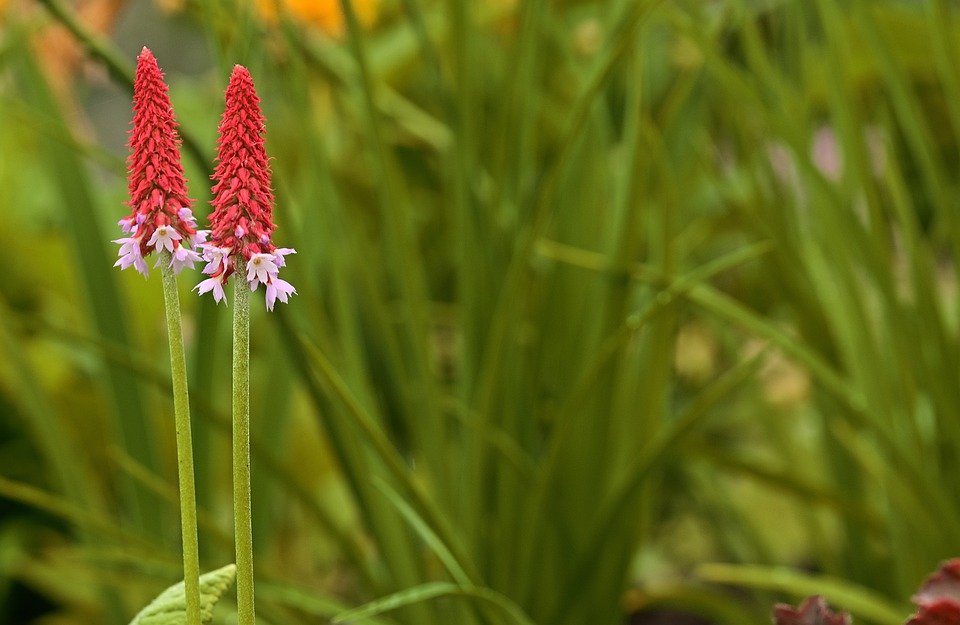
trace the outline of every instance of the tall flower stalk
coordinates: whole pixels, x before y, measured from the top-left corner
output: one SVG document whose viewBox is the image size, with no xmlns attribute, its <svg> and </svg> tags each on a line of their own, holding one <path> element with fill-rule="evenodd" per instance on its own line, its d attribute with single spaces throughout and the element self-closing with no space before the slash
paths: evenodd
<svg viewBox="0 0 960 625">
<path fill-rule="evenodd" d="M 177 125 L 162 74 L 153 55 L 147 48 L 143 48 L 138 60 L 133 99 L 134 117 L 129 139 L 128 180 L 131 214 L 118 222 L 126 236 L 114 241 L 120 245 L 119 258 L 114 265 L 124 269 L 133 267 L 145 276 L 148 272 L 145 258 L 155 251 L 161 270 L 171 364 L 177 450 L 186 615 L 186 625 L 200 625 L 200 578 L 193 458 L 188 389 L 176 274 L 202 259 L 193 247 L 204 243 L 206 232 L 198 229 L 190 208 L 192 201 L 187 195 L 185 179 L 180 159 Z"/>
<path fill-rule="evenodd" d="M 271 174 L 264 143 L 264 120 L 251 76 L 246 68 L 238 65 L 233 69 L 225 95 L 225 110 L 219 127 L 218 160 L 214 175 L 210 242 L 203 245 L 203 257 L 207 264 L 203 271 L 210 276 L 195 287 L 201 294 L 210 292 L 218 303 L 225 298 L 225 287 L 230 277 L 236 274 L 233 337 L 233 463 L 238 625 L 255 625 L 251 509 L 249 382 L 249 293 L 264 285 L 266 308 L 272 311 L 277 300 L 285 303 L 296 291 L 292 285 L 279 278 L 279 269 L 285 266 L 285 257 L 296 250 L 273 246 L 272 235 L 276 227 L 272 214 L 274 199 L 271 187 Z"/>
<path fill-rule="evenodd" d="M 249 376 L 249 306 L 250 294 L 246 285 L 238 281 L 235 287 L 233 326 L 233 387 L 232 391 L 233 485 L 235 532 L 235 559 L 237 566 L 237 595 L 238 625 L 255 625 L 251 486 L 250 461 Z"/>
</svg>

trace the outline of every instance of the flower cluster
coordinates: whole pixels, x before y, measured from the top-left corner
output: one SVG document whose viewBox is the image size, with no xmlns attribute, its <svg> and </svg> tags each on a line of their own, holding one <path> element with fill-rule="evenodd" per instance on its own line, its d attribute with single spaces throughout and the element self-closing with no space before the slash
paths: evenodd
<svg viewBox="0 0 960 625">
<path fill-rule="evenodd" d="M 272 310 L 277 299 L 285 303 L 296 291 L 292 285 L 279 278 L 279 269 L 285 266 L 285 256 L 296 252 L 292 249 L 275 247 L 272 242 L 272 234 L 276 227 L 272 219 L 273 196 L 271 188 L 271 173 L 264 145 L 264 121 L 252 79 L 247 69 L 237 64 L 233 69 L 225 95 L 226 107 L 220 123 L 218 146 L 218 163 L 213 176 L 214 212 L 211 217 L 211 239 L 203 248 L 203 257 L 207 262 L 203 272 L 210 276 L 195 287 L 200 294 L 211 292 L 217 302 L 225 298 L 224 286 L 228 278 L 238 270 L 243 272 L 251 290 L 256 290 L 263 283 L 267 309 Z"/>
<path fill-rule="evenodd" d="M 940 568 L 926 579 L 911 600 L 919 607 L 904 625 L 960 625 L 960 559 L 952 559 L 942 564 Z M 798 609 L 784 604 L 779 604 L 774 608 L 773 619 L 775 625 L 850 625 L 852 621 L 847 613 L 834 614 L 821 596 L 807 598 Z"/>
<path fill-rule="evenodd" d="M 129 142 L 129 204 L 133 212 L 118 223 L 127 237 L 114 240 L 120 245 L 119 260 L 114 264 L 124 269 L 132 266 L 145 275 L 148 269 L 144 258 L 153 251 L 170 253 L 170 265 L 177 273 L 197 262 L 206 262 L 203 272 L 209 276 L 194 288 L 201 294 L 211 292 L 218 303 L 225 298 L 225 286 L 230 276 L 239 271 L 252 291 L 264 285 L 266 307 L 272 311 L 277 300 L 285 303 L 297 292 L 291 284 L 279 278 L 279 270 L 285 266 L 285 257 L 296 252 L 289 248 L 276 248 L 271 240 L 275 227 L 272 214 L 274 199 L 271 187 L 271 172 L 264 145 L 264 120 L 252 79 L 246 68 L 238 65 L 233 70 L 225 96 L 226 105 L 219 129 L 218 162 L 215 170 L 210 231 L 199 230 L 191 210 L 180 159 L 177 126 L 162 73 L 151 51 L 145 47 L 139 56 L 134 91 L 134 119 Z"/>
<path fill-rule="evenodd" d="M 131 214 L 117 223 L 127 236 L 113 241 L 120 244 L 119 258 L 114 265 L 124 269 L 131 266 L 144 275 L 148 273 L 145 257 L 154 251 L 167 250 L 171 256 L 171 266 L 178 273 L 202 259 L 193 248 L 203 243 L 207 233 L 198 229 L 190 208 L 192 201 L 187 195 L 184 175 L 180 160 L 177 125 L 162 74 L 153 55 L 146 47 L 138 57 L 134 94 L 134 118 L 129 137 L 128 180 Z"/>
</svg>

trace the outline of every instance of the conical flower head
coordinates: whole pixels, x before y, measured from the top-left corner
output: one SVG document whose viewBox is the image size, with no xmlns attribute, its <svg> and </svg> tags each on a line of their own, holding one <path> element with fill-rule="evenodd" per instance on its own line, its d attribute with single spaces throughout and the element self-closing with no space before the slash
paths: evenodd
<svg viewBox="0 0 960 625">
<path fill-rule="evenodd" d="M 218 160 L 214 175 L 210 242 L 203 246 L 207 265 L 203 271 L 212 277 L 201 282 L 196 288 L 200 293 L 212 292 L 217 302 L 224 298 L 224 287 L 229 277 L 239 270 L 252 290 L 264 284 L 267 308 L 272 310 L 277 299 L 285 303 L 296 292 L 293 286 L 278 277 L 279 269 L 285 265 L 284 257 L 296 251 L 286 248 L 277 248 L 271 240 L 275 227 L 272 214 L 274 198 L 271 188 L 271 172 L 264 144 L 265 125 L 259 101 L 249 70 L 237 64 L 233 70 L 225 95 L 225 110 L 219 127 Z"/>
<path fill-rule="evenodd" d="M 138 57 L 133 100 L 134 118 L 129 137 L 128 182 L 130 214 L 119 222 L 119 227 L 129 236 L 113 241 L 120 244 L 119 259 L 115 264 L 123 269 L 133 266 L 146 276 L 147 268 L 144 258 L 153 251 L 168 250 L 172 256 L 171 264 L 177 272 L 202 260 L 191 248 L 205 241 L 206 232 L 198 230 L 190 207 L 193 201 L 188 197 L 180 157 L 178 128 L 161 71 L 152 53 L 145 46 Z"/>
</svg>

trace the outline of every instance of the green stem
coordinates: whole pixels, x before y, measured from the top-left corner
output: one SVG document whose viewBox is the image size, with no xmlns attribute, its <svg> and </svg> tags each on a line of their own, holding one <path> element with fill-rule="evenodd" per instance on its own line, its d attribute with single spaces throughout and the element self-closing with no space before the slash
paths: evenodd
<svg viewBox="0 0 960 625">
<path fill-rule="evenodd" d="M 187 625 L 201 625 L 200 609 L 199 558 L 195 488 L 189 399 L 178 290 L 169 252 L 165 250 L 160 253 L 161 270 L 170 355 L 176 432 L 183 559 Z"/>
<path fill-rule="evenodd" d="M 254 595 L 250 457 L 249 389 L 249 299 L 250 293 L 246 282 L 236 276 L 233 336 L 233 461 L 235 533 L 237 576 L 237 593 L 238 625 L 255 625 Z"/>
</svg>

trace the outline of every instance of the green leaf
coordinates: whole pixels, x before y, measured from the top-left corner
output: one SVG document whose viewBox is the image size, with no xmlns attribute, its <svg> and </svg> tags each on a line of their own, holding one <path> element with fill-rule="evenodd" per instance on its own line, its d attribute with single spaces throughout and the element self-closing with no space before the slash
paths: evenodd
<svg viewBox="0 0 960 625">
<path fill-rule="evenodd" d="M 182 581 L 165 590 L 152 602 L 133 618 L 130 625 L 181 625 L 185 620 L 185 603 L 184 584 Z M 200 576 L 201 609 L 201 621 L 206 623 L 212 620 L 214 606 L 226 590 L 232 585 L 236 575 L 236 564 L 230 564 L 221 568 Z"/>
<path fill-rule="evenodd" d="M 418 586 L 397 592 L 335 616 L 331 623 L 338 624 L 360 622 L 396 609 L 436 598 L 450 596 L 460 596 L 476 600 L 490 607 L 496 608 L 508 617 L 508 621 L 516 625 L 534 625 L 532 620 L 524 613 L 522 609 L 507 597 L 488 588 L 475 586 L 462 586 L 447 582 L 429 582 Z"/>
<path fill-rule="evenodd" d="M 695 574 L 702 580 L 751 588 L 771 590 L 787 593 L 799 598 L 817 594 L 822 595 L 830 602 L 858 617 L 883 625 L 898 625 L 903 622 L 910 608 L 892 602 L 869 589 L 831 576 L 806 574 L 782 567 L 751 566 L 710 563 L 699 566 Z"/>
</svg>

